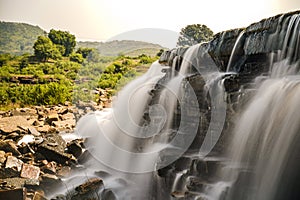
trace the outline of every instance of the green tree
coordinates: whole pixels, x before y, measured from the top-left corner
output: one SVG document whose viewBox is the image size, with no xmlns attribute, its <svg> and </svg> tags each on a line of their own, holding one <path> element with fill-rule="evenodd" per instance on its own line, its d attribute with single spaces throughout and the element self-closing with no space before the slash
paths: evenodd
<svg viewBox="0 0 300 200">
<path fill-rule="evenodd" d="M 182 28 L 177 42 L 177 46 L 191 46 L 202 42 L 206 42 L 212 39 L 213 37 L 213 31 L 205 25 L 199 24 L 192 24 L 194 25 L 189 25 L 184 28 Z"/>
<path fill-rule="evenodd" d="M 45 62 L 50 58 L 55 59 L 57 59 L 61 57 L 61 55 L 59 51 L 56 47 L 51 41 L 48 37 L 43 36 L 39 36 L 33 46 L 34 50 L 35 57 L 39 60 Z"/>
<path fill-rule="evenodd" d="M 62 45 L 65 49 L 63 56 L 69 56 L 73 51 L 76 45 L 76 40 L 75 36 L 66 31 L 63 31 L 51 29 L 48 35 L 48 36 L 53 43 L 57 45 Z"/>
<path fill-rule="evenodd" d="M 83 54 L 77 53 L 72 53 L 70 56 L 70 61 L 71 61 L 79 63 L 83 63 L 84 59 L 82 55 Z"/>
<path fill-rule="evenodd" d="M 88 56 L 93 50 L 92 48 L 87 48 L 81 47 L 77 49 L 76 53 L 77 53 L 81 54 L 83 58 L 87 58 Z"/>
</svg>

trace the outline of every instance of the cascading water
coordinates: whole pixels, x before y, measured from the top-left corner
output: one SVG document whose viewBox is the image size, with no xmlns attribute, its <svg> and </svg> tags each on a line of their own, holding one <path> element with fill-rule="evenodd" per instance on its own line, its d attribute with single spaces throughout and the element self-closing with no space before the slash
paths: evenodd
<svg viewBox="0 0 300 200">
<path fill-rule="evenodd" d="M 227 136 L 227 142 L 222 149 L 227 149 L 225 160 L 214 157 L 214 147 L 220 138 L 225 124 L 231 126 L 225 118 L 228 111 L 226 102 L 234 93 L 226 94 L 224 86 L 227 79 L 238 77 L 242 82 L 243 77 L 239 70 L 243 67 L 253 69 L 246 62 L 255 63 L 257 58 L 261 59 L 265 56 L 248 56 L 257 52 L 253 49 L 240 60 L 241 53 L 245 53 L 252 40 L 248 38 L 249 30 L 242 31 L 236 40 L 230 57 L 217 62 L 223 64 L 229 61 L 224 73 L 219 71 L 211 55 L 219 58 L 208 50 L 210 43 L 192 46 L 180 55 L 177 50 L 171 51 L 172 63 L 168 60 L 169 67 L 155 62 L 146 74 L 127 85 L 118 95 L 112 109 L 90 114 L 80 119 L 76 130 L 80 137 L 86 138 L 85 146 L 92 156 L 83 164 L 82 169 L 75 172 L 73 176 L 65 180 L 66 187 L 71 188 L 85 181 L 77 178 L 100 176 L 104 181 L 105 189 L 112 190 L 117 199 L 159 199 L 248 200 L 264 200 L 299 199 L 300 195 L 298 191 L 300 174 L 299 147 L 300 116 L 296 109 L 300 106 L 300 77 L 299 73 L 300 41 L 300 14 L 279 18 L 277 30 L 271 35 L 265 47 L 258 45 L 263 54 L 270 53 L 272 59 L 263 62 L 270 64 L 268 76 L 257 77 L 255 82 L 238 89 L 238 99 L 248 92 L 255 90 L 255 96 L 247 97 L 248 107 L 241 106 L 240 114 L 230 106 L 234 116 L 235 130 Z M 195 74 L 202 78 L 197 79 L 196 88 L 191 87 L 189 82 Z M 103 191 L 99 191 L 99 199 L 105 199 L 102 195 Z M 269 34 L 262 33 L 259 38 Z M 270 49 L 276 49 L 272 52 L 266 52 Z M 227 39 L 223 33 L 222 40 Z"/>
<path fill-rule="evenodd" d="M 299 159 L 298 148 L 300 125 L 300 114 L 297 109 L 300 105 L 300 91 L 299 56 L 299 44 L 300 38 L 299 15 L 294 15 L 289 18 L 288 25 L 280 52 L 272 55 L 270 71 L 270 78 L 263 81 L 257 81 L 257 91 L 255 96 L 254 96 L 236 124 L 233 136 L 229 145 L 228 154 L 229 164 L 219 170 L 218 176 L 222 177 L 223 181 L 217 182 L 213 187 L 209 187 L 205 190 L 209 195 L 211 199 L 224 200 L 264 200 L 299 199 L 300 195 L 298 191 L 299 184 L 296 179 L 299 178 Z M 269 45 L 276 41 L 277 37 L 270 37 Z M 281 27 L 278 27 L 275 36 L 281 35 Z M 259 78 L 256 80 L 264 80 Z"/>
</svg>

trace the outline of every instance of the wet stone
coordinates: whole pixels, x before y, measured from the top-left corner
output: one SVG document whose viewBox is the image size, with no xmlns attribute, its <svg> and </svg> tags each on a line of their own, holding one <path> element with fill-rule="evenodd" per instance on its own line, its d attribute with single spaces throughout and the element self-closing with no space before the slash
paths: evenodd
<svg viewBox="0 0 300 200">
<path fill-rule="evenodd" d="M 103 187 L 103 183 L 102 179 L 98 178 L 91 178 L 86 181 L 86 182 L 79 186 L 74 189 L 79 193 L 77 194 L 86 194 L 93 191 L 97 191 L 101 187 Z"/>
<path fill-rule="evenodd" d="M 188 190 L 194 192 L 201 192 L 205 186 L 206 183 L 204 181 L 197 177 L 191 177 L 187 180 L 189 180 L 186 187 L 187 187 Z"/>
<path fill-rule="evenodd" d="M 80 144 L 80 141 L 76 140 L 75 141 L 71 141 L 67 146 L 68 150 L 67 152 L 74 155 L 77 159 L 82 153 L 82 148 Z"/>
<path fill-rule="evenodd" d="M 117 198 L 115 194 L 113 193 L 114 192 L 108 189 L 104 189 L 101 194 L 101 198 L 107 200 L 117 200 Z"/>
</svg>

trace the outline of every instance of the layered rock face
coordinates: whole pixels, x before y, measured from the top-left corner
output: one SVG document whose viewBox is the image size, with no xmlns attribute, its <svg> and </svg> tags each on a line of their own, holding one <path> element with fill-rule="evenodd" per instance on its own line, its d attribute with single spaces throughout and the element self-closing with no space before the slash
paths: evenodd
<svg viewBox="0 0 300 200">
<path fill-rule="evenodd" d="M 215 35 L 212 41 L 201 45 L 210 56 L 220 73 L 223 73 L 222 79 L 225 90 L 226 113 L 226 117 L 222 131 L 217 143 L 209 154 L 204 157 L 199 156 L 199 150 L 210 126 L 218 126 L 222 121 L 212 120 L 212 101 L 209 96 L 205 92 L 205 88 L 207 81 L 201 72 L 202 64 L 192 63 L 193 68 L 185 79 L 193 88 L 198 100 L 200 116 L 200 121 L 197 136 L 187 152 L 178 160 L 172 164 L 162 169 L 157 172 L 157 181 L 154 187 L 157 195 L 156 199 L 163 199 L 168 197 L 171 199 L 199 199 L 203 200 L 212 198 L 206 196 L 205 191 L 211 190 L 210 185 L 215 184 L 218 178 L 217 173 L 224 165 L 224 155 L 230 140 L 236 122 L 245 106 L 251 98 L 256 92 L 256 85 L 254 84 L 271 76 L 271 72 L 276 71 L 272 67 L 275 62 L 287 59 L 287 65 L 297 65 L 299 70 L 299 62 L 300 58 L 299 47 L 299 34 L 300 29 L 299 22 L 299 17 L 300 11 L 275 16 L 250 25 L 245 28 L 231 30 L 219 33 Z M 161 56 L 159 61 L 165 65 L 179 71 L 185 53 L 188 48 L 178 48 L 166 52 Z M 167 82 L 172 70 L 167 74 L 163 81 Z M 225 193 L 217 198 L 220 199 L 228 199 Z M 192 115 L 192 112 L 181 113 L 181 119 L 183 115 Z M 242 174 L 241 176 L 245 178 L 250 178 Z"/>
</svg>

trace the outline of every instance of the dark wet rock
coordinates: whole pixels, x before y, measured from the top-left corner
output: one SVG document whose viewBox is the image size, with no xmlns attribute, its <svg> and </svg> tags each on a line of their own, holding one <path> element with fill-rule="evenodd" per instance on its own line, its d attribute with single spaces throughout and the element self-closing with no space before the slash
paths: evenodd
<svg viewBox="0 0 300 200">
<path fill-rule="evenodd" d="M 18 151 L 24 155 L 25 154 L 30 153 L 34 153 L 32 154 L 36 153 L 34 151 L 28 144 L 23 143 L 19 145 L 18 150 Z"/>
<path fill-rule="evenodd" d="M 87 150 L 86 150 L 81 154 L 82 155 L 78 157 L 78 163 L 81 164 L 85 163 L 86 162 L 92 158 L 93 158 L 93 155 Z"/>
<path fill-rule="evenodd" d="M 16 188 L 18 189 L 6 190 L 0 190 L 0 199 L 5 200 L 25 200 L 26 198 L 27 193 L 27 189 L 25 188 Z"/>
<path fill-rule="evenodd" d="M 111 176 L 112 175 L 107 172 L 103 171 L 96 171 L 98 172 L 94 172 L 94 174 L 102 178 L 106 178 Z"/>
<path fill-rule="evenodd" d="M 0 168 L 0 179 L 10 178 L 17 177 L 20 175 L 20 172 L 15 169 L 11 168 Z"/>
<path fill-rule="evenodd" d="M 38 180 L 40 173 L 40 168 L 29 164 L 24 163 L 22 166 L 20 177 L 25 178 L 31 179 Z"/>
<path fill-rule="evenodd" d="M 54 161 L 61 164 L 65 164 L 67 162 L 73 160 L 74 162 L 74 157 L 70 154 L 62 152 L 59 149 L 54 146 L 49 145 L 45 144 L 43 144 L 38 147 L 38 152 L 43 155 L 46 159 L 50 161 Z"/>
<path fill-rule="evenodd" d="M 46 174 L 48 173 L 40 175 L 40 187 L 38 187 L 44 191 L 46 195 L 52 195 L 56 190 L 60 188 L 65 187 L 65 186 L 60 178 L 53 174 Z"/>
<path fill-rule="evenodd" d="M 90 199 L 99 199 L 100 195 L 100 192 L 103 188 L 104 187 L 102 179 L 98 178 L 90 178 L 84 183 L 76 187 L 74 191 L 70 191 L 68 195 L 66 196 L 73 200 Z M 105 198 L 100 198 L 103 199 Z"/>
<path fill-rule="evenodd" d="M 81 155 L 83 151 L 82 146 L 82 141 L 78 140 L 75 140 L 71 141 L 67 146 L 67 150 L 68 148 L 67 152 L 73 155 L 77 158 Z"/>
<path fill-rule="evenodd" d="M 73 154 L 65 153 L 66 143 L 60 135 L 54 134 L 49 134 L 51 135 L 46 135 L 46 137 L 42 144 L 39 145 L 37 149 L 37 152 L 41 154 L 49 161 L 54 161 L 61 164 L 64 164 L 69 161 L 75 161 L 74 157 L 71 155 Z"/>
<path fill-rule="evenodd" d="M 105 185 L 103 185 L 103 180 L 99 178 L 91 178 L 86 181 L 86 182 L 81 185 L 76 187 L 75 189 L 78 193 L 79 194 L 86 194 L 92 191 L 96 191 Z"/>
<path fill-rule="evenodd" d="M 189 191 L 198 192 L 204 191 L 203 190 L 206 184 L 204 181 L 197 177 L 190 177 L 188 180 L 188 182 L 186 186 Z"/>
<path fill-rule="evenodd" d="M 117 198 L 113 191 L 108 189 L 104 189 L 101 194 L 101 199 L 110 200 L 117 200 Z"/>
<path fill-rule="evenodd" d="M 18 151 L 17 145 L 16 147 L 15 141 L 14 143 L 12 140 L 0 140 L 0 150 L 7 152 L 11 152 L 13 155 L 18 156 L 22 154 Z"/>
</svg>

